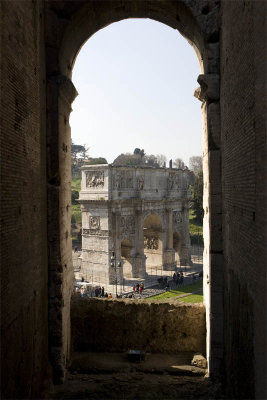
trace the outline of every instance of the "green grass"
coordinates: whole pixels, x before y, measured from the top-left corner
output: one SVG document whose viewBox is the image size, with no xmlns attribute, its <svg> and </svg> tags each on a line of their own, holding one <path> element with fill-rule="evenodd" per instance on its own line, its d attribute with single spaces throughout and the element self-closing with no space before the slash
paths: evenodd
<svg viewBox="0 0 267 400">
<path fill-rule="evenodd" d="M 189 303 L 202 303 L 203 301 L 203 292 L 200 292 L 200 293 L 192 295 L 187 296 L 182 298 L 177 299 L 177 301 Z"/>
<path fill-rule="evenodd" d="M 198 290 L 198 289 L 202 289 L 202 280 L 192 284 L 180 287 L 176 289 L 167 291 L 158 295 L 148 298 L 149 300 L 153 299 L 154 300 L 164 300 L 169 299 L 188 293 L 192 293 Z"/>
</svg>

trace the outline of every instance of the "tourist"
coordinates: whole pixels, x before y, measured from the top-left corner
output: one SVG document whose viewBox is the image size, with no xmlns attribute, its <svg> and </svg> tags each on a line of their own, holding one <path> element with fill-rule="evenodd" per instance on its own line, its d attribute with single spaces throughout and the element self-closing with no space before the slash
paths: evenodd
<svg viewBox="0 0 267 400">
<path fill-rule="evenodd" d="M 95 290 L 95 296 L 98 297 L 99 291 L 97 287 Z"/>
<path fill-rule="evenodd" d="M 142 293 L 142 286 L 140 284 L 139 291 L 140 296 Z"/>
<path fill-rule="evenodd" d="M 112 298 L 112 294 L 110 293 L 109 292 L 108 299 L 111 299 Z"/>
<path fill-rule="evenodd" d="M 136 285 L 134 285 L 133 288 L 133 292 L 137 291 L 136 290 Z"/>
<path fill-rule="evenodd" d="M 139 288 L 140 286 L 138 282 L 136 285 L 136 292 L 139 293 Z"/>
<path fill-rule="evenodd" d="M 102 287 L 101 292 L 101 297 L 105 297 L 104 296 L 105 291 L 104 293 L 104 287 Z"/>
<path fill-rule="evenodd" d="M 142 291 L 144 290 L 144 282 L 141 283 Z"/>
</svg>

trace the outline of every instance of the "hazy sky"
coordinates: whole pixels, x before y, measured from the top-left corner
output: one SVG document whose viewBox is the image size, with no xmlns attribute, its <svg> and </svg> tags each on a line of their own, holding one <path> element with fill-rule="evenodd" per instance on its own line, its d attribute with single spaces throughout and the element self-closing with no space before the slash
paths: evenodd
<svg viewBox="0 0 267 400">
<path fill-rule="evenodd" d="M 175 30 L 163 24 L 147 19 L 131 19 L 115 23 L 99 31 L 86 42 L 78 56 L 73 71 L 73 82 L 79 94 L 73 104 L 73 110 L 70 120 L 72 131 L 72 139 L 75 144 L 86 144 L 90 149 L 88 154 L 92 157 L 104 156 L 110 164 L 120 153 L 131 152 L 137 147 L 144 149 L 146 154 L 165 154 L 168 160 L 180 157 L 187 163 L 190 156 L 202 154 L 201 143 L 201 103 L 193 96 L 194 90 L 198 87 L 197 78 L 200 73 L 200 69 L 196 54 L 187 41 Z"/>
</svg>

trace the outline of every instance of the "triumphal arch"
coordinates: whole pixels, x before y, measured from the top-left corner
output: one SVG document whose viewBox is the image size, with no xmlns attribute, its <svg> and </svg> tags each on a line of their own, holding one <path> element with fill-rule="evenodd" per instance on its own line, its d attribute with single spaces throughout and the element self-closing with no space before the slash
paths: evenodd
<svg viewBox="0 0 267 400">
<path fill-rule="evenodd" d="M 115 165 L 105 165 L 82 166 L 82 184 L 79 198 L 82 214 L 82 241 L 81 274 L 93 276 L 104 282 L 114 283 L 114 279 L 121 281 L 123 277 L 144 278 L 148 270 L 156 267 L 165 270 L 175 270 L 178 265 L 190 265 L 189 206 L 189 202 L 191 195 L 189 184 L 192 177 L 191 172 L 187 170 L 168 168 L 113 166 Z M 113 251 L 116 257 L 116 262 L 121 262 L 121 266 L 116 273 L 110 262 Z"/>
</svg>

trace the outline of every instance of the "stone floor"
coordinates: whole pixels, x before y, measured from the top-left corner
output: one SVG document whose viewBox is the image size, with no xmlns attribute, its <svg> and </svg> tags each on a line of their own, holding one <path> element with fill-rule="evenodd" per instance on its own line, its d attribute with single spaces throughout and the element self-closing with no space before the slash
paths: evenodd
<svg viewBox="0 0 267 400">
<path fill-rule="evenodd" d="M 98 353 L 75 353 L 68 373 L 66 382 L 62 385 L 57 385 L 50 394 L 49 398 L 54 399 L 102 399 L 113 400 L 133 399 L 156 399 L 163 400 L 186 399 L 223 399 L 220 393 L 220 386 L 205 376 L 206 370 L 190 366 L 190 361 L 192 358 L 192 353 L 181 353 L 177 355 L 167 355 L 159 354 L 147 355 L 146 360 L 140 363 L 130 363 L 127 359 L 125 354 Z"/>
</svg>

